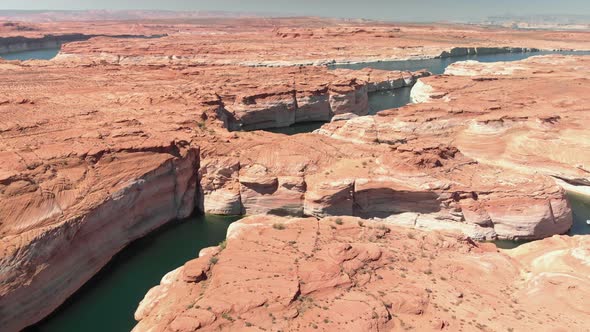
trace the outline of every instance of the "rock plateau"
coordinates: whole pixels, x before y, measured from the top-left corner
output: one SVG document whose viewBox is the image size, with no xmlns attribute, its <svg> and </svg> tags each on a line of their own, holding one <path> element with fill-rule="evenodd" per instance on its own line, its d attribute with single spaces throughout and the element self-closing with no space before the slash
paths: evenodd
<svg viewBox="0 0 590 332">
<path fill-rule="evenodd" d="M 586 238 L 557 236 L 505 253 L 471 239 L 541 239 L 568 232 L 573 218 L 565 189 L 588 192 L 588 92 L 589 60 L 583 57 L 549 56 L 502 64 L 459 63 L 449 67 L 445 75 L 431 76 L 426 71 L 337 70 L 305 65 L 523 51 L 529 49 L 590 49 L 588 32 L 520 31 L 449 25 L 424 26 L 298 18 L 265 20 L 245 18 L 156 23 L 94 22 L 44 23 L 2 24 L 2 37 L 35 39 L 74 33 L 104 36 L 64 45 L 58 57 L 50 61 L 0 61 L 0 327 L 15 332 L 48 316 L 130 242 L 171 221 L 198 212 L 228 215 L 257 215 L 232 226 L 225 248 L 212 249 L 164 278 L 162 284 L 150 292 L 137 311 L 138 331 L 187 331 L 196 329 L 279 328 L 289 330 L 316 328 L 376 330 L 401 328 L 471 330 L 475 327 L 506 330 L 536 327 L 573 332 L 585 328 L 584 294 L 588 293 Z M 367 116 L 369 93 L 411 87 L 415 104 Z M 257 130 L 333 119 L 316 132 L 290 136 Z M 128 33 L 167 37 L 126 39 L 105 37 Z"/>
<path fill-rule="evenodd" d="M 588 310 L 584 304 L 589 284 L 588 239 L 581 237 L 556 237 L 523 246 L 507 253 L 498 251 L 493 244 L 476 244 L 468 238 L 452 233 L 414 231 L 350 217 L 338 217 L 298 219 L 258 216 L 243 219 L 230 227 L 227 240 L 221 246 L 203 250 L 200 256 L 166 275 L 160 284 L 149 291 L 135 313 L 138 324 L 132 331 L 257 331 L 264 330 L 281 331 L 340 330 L 361 331 L 406 330 L 429 331 L 519 331 L 535 328 L 545 331 L 581 331 L 586 329 Z"/>
</svg>

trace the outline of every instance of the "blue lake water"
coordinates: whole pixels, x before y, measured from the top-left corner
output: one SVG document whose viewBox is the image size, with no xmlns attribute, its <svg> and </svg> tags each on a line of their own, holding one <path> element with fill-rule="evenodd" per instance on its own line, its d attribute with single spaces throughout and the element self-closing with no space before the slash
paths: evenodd
<svg viewBox="0 0 590 332">
<path fill-rule="evenodd" d="M 412 86 L 402 88 L 390 91 L 380 91 L 369 93 L 369 114 L 372 115 L 376 114 L 377 112 L 389 109 L 402 107 L 410 103 L 412 101 L 410 99 Z"/>
<path fill-rule="evenodd" d="M 23 60 L 21 61 L 28 60 L 36 59 L 45 60 L 49 60 L 53 58 L 58 54 L 60 50 L 58 47 L 54 49 L 47 49 L 31 51 L 27 51 L 11 53 L 0 54 L 0 58 L 8 60 Z"/>
</svg>

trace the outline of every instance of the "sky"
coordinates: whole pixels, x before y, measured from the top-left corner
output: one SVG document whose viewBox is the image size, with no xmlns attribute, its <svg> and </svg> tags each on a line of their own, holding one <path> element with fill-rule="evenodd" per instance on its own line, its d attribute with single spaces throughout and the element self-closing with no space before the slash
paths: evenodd
<svg viewBox="0 0 590 332">
<path fill-rule="evenodd" d="M 305 15 L 395 20 L 472 20 L 499 15 L 532 15 L 565 14 L 590 15 L 590 0 L 359 0 L 207 0 L 46 0 L 0 0 L 0 9 L 45 10 L 70 10 L 103 9 L 121 10 L 128 9 L 196 10 L 221 10 L 228 11 L 284 13 L 290 15 Z"/>
</svg>

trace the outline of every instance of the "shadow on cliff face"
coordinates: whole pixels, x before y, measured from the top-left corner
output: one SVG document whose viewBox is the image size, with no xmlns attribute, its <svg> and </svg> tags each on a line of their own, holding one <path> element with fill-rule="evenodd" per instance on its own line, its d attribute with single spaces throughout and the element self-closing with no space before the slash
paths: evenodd
<svg viewBox="0 0 590 332">
<path fill-rule="evenodd" d="M 188 218 L 168 223 L 147 235 L 133 242 L 120 252 L 97 274 L 53 313 L 42 321 L 24 330 L 29 332 L 104 331 L 130 331 L 136 323 L 134 313 L 138 304 L 150 288 L 157 285 L 165 274 L 194 258 L 202 248 L 216 245 L 225 239 L 227 229 L 231 223 L 241 218 L 196 214 Z"/>
<path fill-rule="evenodd" d="M 399 191 L 388 188 L 376 188 L 355 192 L 354 197 L 354 215 L 363 218 L 385 218 L 395 214 L 407 212 L 422 213 L 426 214 L 439 212 L 441 208 L 438 200 L 439 196 L 433 192 Z"/>
<path fill-rule="evenodd" d="M 410 96 L 412 87 L 405 87 L 392 90 L 372 92 L 368 93 L 369 111 L 369 115 L 374 115 L 381 111 L 402 107 L 409 104 L 411 101 Z M 305 133 L 309 133 L 321 128 L 325 124 L 330 122 L 328 121 L 311 121 L 307 122 L 298 122 L 287 127 L 271 128 L 265 128 L 264 131 L 288 135 L 293 135 Z"/>
</svg>

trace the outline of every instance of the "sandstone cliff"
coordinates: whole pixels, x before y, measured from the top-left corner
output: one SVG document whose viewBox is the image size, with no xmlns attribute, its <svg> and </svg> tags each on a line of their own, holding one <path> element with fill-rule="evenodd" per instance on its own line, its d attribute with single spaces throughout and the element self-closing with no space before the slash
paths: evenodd
<svg viewBox="0 0 590 332">
<path fill-rule="evenodd" d="M 222 214 L 266 214 L 323 217 L 351 214 L 383 223 L 369 231 L 368 238 L 386 238 L 386 228 L 395 225 L 433 229 L 457 229 L 476 238 L 536 239 L 566 232 L 571 227 L 571 211 L 563 190 L 554 178 L 584 188 L 588 182 L 584 124 L 587 117 L 587 69 L 585 59 L 553 57 L 512 64 L 526 69 L 508 78 L 494 71 L 474 76 L 442 76 L 421 78 L 422 103 L 365 117 L 368 92 L 411 85 L 425 73 L 330 70 L 318 67 L 248 67 L 235 65 L 291 65 L 297 63 L 436 56 L 461 44 L 467 47 L 499 47 L 507 37 L 509 47 L 587 46 L 585 33 L 560 39 L 554 32 L 535 35 L 502 31 L 485 45 L 479 41 L 491 33 L 475 29 L 405 26 L 398 31 L 387 25 L 368 29 L 351 26 L 331 26 L 327 28 L 273 30 L 268 22 L 238 31 L 230 23 L 214 29 L 180 26 L 136 27 L 138 31 L 176 30 L 179 34 L 158 40 L 118 40 L 106 37 L 68 45 L 56 61 L 0 62 L 0 235 L 0 326 L 15 331 L 37 321 L 53 310 L 129 242 L 172 219 L 184 217 L 196 210 Z M 362 292 L 340 297 L 337 308 L 350 306 L 351 298 L 371 304 L 362 308 L 353 307 L 350 312 L 361 316 L 359 329 L 402 324 Z M 258 129 L 329 118 L 353 112 L 360 117 L 327 124 L 318 132 L 289 137 L 265 132 L 227 132 L 227 128 Z M 285 308 L 304 291 L 314 295 L 327 277 L 313 275 L 321 260 L 305 266 L 304 288 L 293 277 L 285 289 L 269 288 Z M 328 269 L 329 282 L 362 285 L 366 278 L 354 260 L 338 258 Z M 479 249 L 456 236 L 424 243 L 435 246 L 450 242 L 441 271 L 463 258 L 453 255 Z M 219 324 L 224 313 L 236 318 L 223 302 L 219 313 L 198 312 L 200 325 Z M 380 267 L 375 248 L 363 244 L 355 250 L 370 269 Z M 306 243 L 316 239 L 317 219 L 288 221 L 309 234 Z M 193 283 L 211 274 L 201 259 L 186 278 Z M 138 314 L 140 326 L 153 324 L 148 300 Z M 348 235 L 365 244 L 357 220 L 343 218 L 356 225 Z M 477 256 L 461 266 L 483 274 Z M 191 313 L 179 318 L 179 324 L 196 325 Z M 278 272 L 272 287 L 280 288 L 286 268 Z M 437 312 L 438 325 L 447 326 L 448 315 Z M 424 310 L 424 291 L 418 290 L 418 310 Z M 266 308 L 247 299 L 241 308 Z M 417 42 L 425 36 L 441 39 L 436 42 Z M 339 271 L 340 264 L 351 273 L 348 280 Z M 412 325 L 425 326 L 420 317 L 410 319 Z M 317 51 L 302 47 L 315 40 Z M 500 267 L 514 263 L 503 255 Z M 573 315 L 568 329 L 579 328 Z M 457 313 L 469 318 L 473 310 Z M 285 249 L 281 239 L 276 254 Z M 346 251 L 348 240 L 338 240 Z M 267 293 L 269 307 L 275 299 Z M 126 24 L 116 29 L 135 29 Z M 552 70 L 543 69 L 550 60 Z"/>
<path fill-rule="evenodd" d="M 528 175 L 494 166 L 483 165 L 465 156 L 454 145 L 444 145 L 443 141 L 422 139 L 403 143 L 385 135 L 398 136 L 390 126 L 381 127 L 368 116 L 345 122 L 326 124 L 320 131 L 343 126 L 329 138 L 316 135 L 299 135 L 292 137 L 260 132 L 253 135 L 240 134 L 226 142 L 203 148 L 203 167 L 201 171 L 202 210 L 209 213 L 230 211 L 234 214 L 252 215 L 260 213 L 316 216 L 349 215 L 381 219 L 414 227 L 459 229 L 475 238 L 534 239 L 567 232 L 572 223 L 571 212 L 563 190 L 552 179 L 538 175 Z M 418 132 L 414 126 L 396 126 L 410 132 Z M 347 139 L 358 134 L 362 137 L 355 140 Z M 242 146 L 238 152 L 234 146 Z M 500 175 L 503 182 L 496 181 Z"/>
<path fill-rule="evenodd" d="M 57 151 L 45 151 L 43 157 L 32 159 L 24 153 L 20 155 L 20 165 L 14 165 L 13 174 L 3 172 L 1 177 L 2 203 L 0 210 L 2 221 L 0 292 L 2 299 L 0 309 L 0 325 L 7 330 L 14 330 L 35 322 L 46 316 L 79 288 L 127 244 L 171 220 L 189 216 L 194 209 L 198 162 L 198 150 L 173 144 L 169 146 L 137 146 L 120 147 L 116 150 L 94 150 L 87 153 L 62 155 Z M 4 162 L 16 151 L 2 153 Z"/>
</svg>

